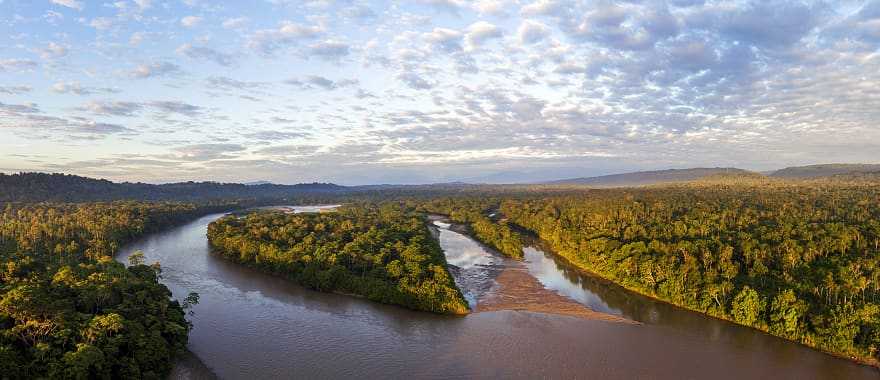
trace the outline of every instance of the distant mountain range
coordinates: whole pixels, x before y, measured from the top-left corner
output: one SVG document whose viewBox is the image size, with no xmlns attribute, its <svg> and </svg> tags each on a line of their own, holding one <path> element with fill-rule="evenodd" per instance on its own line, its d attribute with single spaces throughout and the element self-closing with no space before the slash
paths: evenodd
<svg viewBox="0 0 880 380">
<path fill-rule="evenodd" d="M 315 183 L 291 185 L 259 184 L 249 185 L 230 183 L 204 182 L 184 182 L 157 185 L 153 184 L 124 182 L 120 183 L 72 175 L 36 173 L 23 173 L 8 175 L 0 173 L 0 202 L 13 202 L 51 201 L 72 202 L 120 200 L 124 199 L 153 200 L 201 201 L 223 199 L 287 198 L 299 195 L 336 193 L 346 191 L 347 187 L 326 183 Z"/>
<path fill-rule="evenodd" d="M 775 171 L 770 174 L 770 177 L 792 179 L 805 179 L 827 177 L 842 175 L 880 172 L 880 164 L 821 164 L 819 165 L 814 165 L 794 167 L 789 167 Z"/>
<path fill-rule="evenodd" d="M 880 164 L 821 164 L 814 165 L 791 167 L 768 172 L 763 174 L 738 168 L 702 168 L 674 169 L 651 171 L 644 171 L 589 177 L 566 179 L 547 182 L 543 184 L 562 185 L 581 185 L 593 187 L 619 187 L 640 186 L 656 184 L 692 181 L 719 175 L 750 176 L 766 176 L 771 178 L 795 180 L 804 179 L 831 178 L 841 178 L 845 176 L 855 176 L 869 174 L 880 175 Z"/>
<path fill-rule="evenodd" d="M 754 172 L 736 168 L 692 168 L 688 169 L 674 169 L 651 171 L 645 171 L 590 177 L 566 179 L 548 182 L 545 184 L 566 185 L 586 185 L 596 187 L 620 187 L 639 186 L 663 183 L 691 181 L 710 176 L 721 175 L 754 175 Z"/>
<path fill-rule="evenodd" d="M 0 202 L 31 202 L 50 201 L 73 202 L 123 200 L 128 199 L 158 201 L 168 200 L 181 201 L 206 201 L 224 199 L 285 199 L 308 195 L 327 195 L 358 192 L 398 190 L 405 191 L 456 191 L 506 185 L 486 185 L 458 182 L 417 185 L 372 185 L 347 187 L 329 183 L 310 183 L 291 185 L 279 185 L 264 181 L 249 182 L 245 184 L 209 182 L 186 182 L 163 184 L 132 183 L 128 182 L 116 183 L 106 180 L 63 174 L 23 173 L 8 175 L 0 173 Z M 772 178 L 788 180 L 804 180 L 821 178 L 848 179 L 880 179 L 880 164 L 823 164 L 785 168 L 763 174 L 738 168 L 698 168 L 643 171 L 600 176 L 575 178 L 528 184 L 521 184 L 516 186 L 547 185 L 575 185 L 600 188 L 642 186 L 666 183 L 685 182 L 717 176 L 732 176 Z"/>
</svg>

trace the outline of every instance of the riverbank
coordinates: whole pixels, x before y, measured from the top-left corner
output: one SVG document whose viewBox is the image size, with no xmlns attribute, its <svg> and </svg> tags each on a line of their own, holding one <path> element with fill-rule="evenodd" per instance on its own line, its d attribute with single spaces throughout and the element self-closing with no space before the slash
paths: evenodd
<svg viewBox="0 0 880 380">
<path fill-rule="evenodd" d="M 520 226 L 516 225 L 519 232 L 525 236 L 530 242 L 529 244 L 537 247 L 541 250 L 557 258 L 573 269 L 585 275 L 599 279 L 623 290 L 654 301 L 719 321 L 755 331 L 768 336 L 805 347 L 816 351 L 822 354 L 872 367 L 880 372 L 880 361 L 873 358 L 862 358 L 844 355 L 826 350 L 816 346 L 774 335 L 763 329 L 741 324 L 722 316 L 713 315 L 687 306 L 674 303 L 636 288 L 628 287 L 582 265 L 575 260 L 553 249 L 548 243 L 533 232 Z"/>
</svg>

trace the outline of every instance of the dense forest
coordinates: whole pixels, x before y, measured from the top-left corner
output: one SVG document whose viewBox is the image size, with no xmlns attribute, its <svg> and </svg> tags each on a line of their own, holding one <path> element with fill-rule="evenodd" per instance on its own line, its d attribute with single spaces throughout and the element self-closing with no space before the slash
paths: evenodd
<svg viewBox="0 0 880 380">
<path fill-rule="evenodd" d="M 411 309 L 453 314 L 467 313 L 468 306 L 447 270 L 445 257 L 437 241 L 432 237 L 424 216 L 395 202 L 381 205 L 369 204 L 343 207 L 335 212 L 292 214 L 274 211 L 251 212 L 245 215 L 230 215 L 209 224 L 208 239 L 213 250 L 224 257 L 287 278 L 312 289 L 358 295 L 377 302 L 400 305 Z"/>
<path fill-rule="evenodd" d="M 244 199 L 274 199 L 278 200 L 323 195 L 331 195 L 346 191 L 346 188 L 338 185 L 319 183 L 288 185 L 265 184 L 249 185 L 230 183 L 204 182 L 187 182 L 156 185 L 143 183 L 116 183 L 104 180 L 61 174 L 25 173 L 7 175 L 0 172 L 0 202 L 84 202 L 126 200 L 205 202 L 215 200 Z"/>
<path fill-rule="evenodd" d="M 877 358 L 880 339 L 880 186 L 868 183 L 742 183 L 719 181 L 709 183 L 634 189 L 595 190 L 566 195 L 509 197 L 500 203 L 500 210 L 509 220 L 530 230 L 548 242 L 556 252 L 581 267 L 638 292 L 827 351 L 869 361 Z"/>
<path fill-rule="evenodd" d="M 0 215 L 0 352 L 0 378 L 162 378 L 170 371 L 173 356 L 185 349 L 190 326 L 185 319 L 182 304 L 170 299 L 170 291 L 157 281 L 162 272 L 160 266 L 144 264 L 140 255 L 134 255 L 129 268 L 111 258 L 122 244 L 142 235 L 211 211 L 228 208 L 230 205 L 196 206 L 189 204 L 120 202 L 87 204 L 6 204 Z"/>
</svg>

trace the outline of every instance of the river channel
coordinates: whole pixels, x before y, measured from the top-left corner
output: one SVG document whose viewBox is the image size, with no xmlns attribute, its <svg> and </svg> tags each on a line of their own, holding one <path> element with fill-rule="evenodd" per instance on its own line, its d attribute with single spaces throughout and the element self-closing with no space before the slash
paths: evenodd
<svg viewBox="0 0 880 380">
<path fill-rule="evenodd" d="M 194 324 L 188 346 L 193 355 L 179 364 L 172 377 L 247 379 L 295 378 L 394 378 L 457 379 L 473 378 L 734 379 L 753 378 L 782 379 L 877 379 L 877 370 L 834 357 L 758 332 L 650 300 L 578 271 L 538 248 L 528 247 L 524 261 L 512 263 L 494 255 L 469 237 L 439 225 L 439 240 L 451 265 L 471 271 L 471 283 L 461 285 L 476 312 L 465 316 L 442 316 L 379 304 L 357 298 L 308 290 L 289 282 L 223 260 L 209 252 L 206 236 L 207 225 L 224 214 L 214 214 L 142 239 L 124 247 L 117 259 L 125 263 L 132 252 L 143 251 L 147 262 L 161 262 L 163 281 L 179 299 L 190 292 L 200 293 L 200 301 L 189 318 Z M 494 279 L 510 266 L 526 271 L 548 290 L 598 312 L 641 323 L 624 323 L 536 312 L 503 310 L 480 311 L 479 301 L 492 293 Z"/>
</svg>

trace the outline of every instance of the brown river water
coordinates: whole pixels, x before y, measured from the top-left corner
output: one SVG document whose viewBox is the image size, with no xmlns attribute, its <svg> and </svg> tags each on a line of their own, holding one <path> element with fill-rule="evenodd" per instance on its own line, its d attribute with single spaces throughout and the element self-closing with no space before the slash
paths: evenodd
<svg viewBox="0 0 880 380">
<path fill-rule="evenodd" d="M 148 262 L 160 261 L 163 269 L 162 280 L 178 298 L 197 291 L 201 302 L 193 310 L 189 349 L 193 353 L 179 362 L 172 378 L 270 379 L 280 378 L 437 379 L 501 378 L 666 379 L 878 379 L 880 374 L 876 369 L 827 355 L 781 339 L 639 296 L 602 280 L 580 272 L 538 248 L 527 248 L 524 262 L 513 262 L 492 254 L 468 237 L 440 226 L 439 239 L 458 282 L 477 312 L 463 317 L 443 316 L 369 302 L 359 298 L 310 291 L 285 280 L 228 262 L 210 254 L 206 237 L 206 225 L 223 214 L 214 214 L 148 237 L 125 247 L 117 259 L 123 262 L 137 249 L 144 252 Z M 503 273 L 511 268 L 530 276 L 549 291 L 597 312 L 639 324 L 525 311 L 498 310 L 481 311 L 480 304 L 498 295 Z"/>
</svg>

